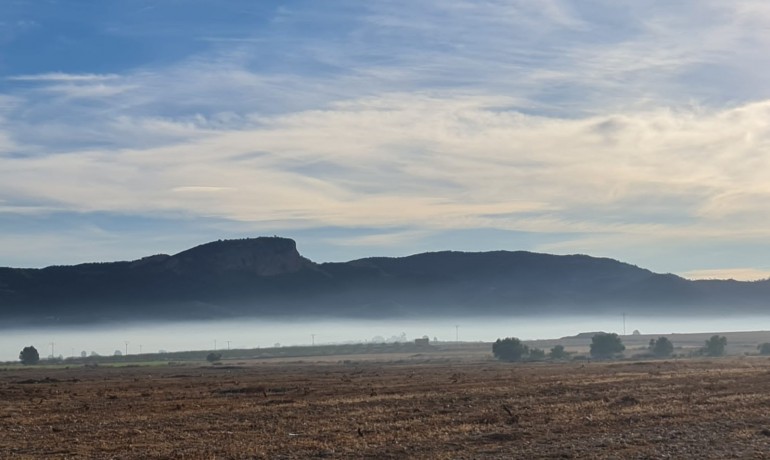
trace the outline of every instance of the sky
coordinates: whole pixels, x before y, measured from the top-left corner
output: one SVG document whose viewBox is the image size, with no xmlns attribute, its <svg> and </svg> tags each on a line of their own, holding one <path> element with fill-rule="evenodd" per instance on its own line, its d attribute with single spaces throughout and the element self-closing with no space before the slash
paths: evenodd
<svg viewBox="0 0 770 460">
<path fill-rule="evenodd" d="M 294 238 L 301 253 L 315 262 L 344 261 L 367 256 L 402 256 L 425 251 L 517 250 L 610 257 L 656 271 L 694 278 L 770 278 L 770 30 L 770 4 L 762 0 L 725 1 L 497 0 L 353 1 L 189 0 L 4 0 L 0 5 L 0 266 L 39 267 L 95 261 L 131 260 L 158 253 L 172 254 L 211 240 L 276 235 Z"/>
</svg>

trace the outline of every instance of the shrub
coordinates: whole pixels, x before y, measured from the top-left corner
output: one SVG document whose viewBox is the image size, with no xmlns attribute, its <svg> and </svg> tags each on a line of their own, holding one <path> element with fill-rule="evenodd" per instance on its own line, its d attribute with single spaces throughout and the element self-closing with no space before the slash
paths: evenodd
<svg viewBox="0 0 770 460">
<path fill-rule="evenodd" d="M 503 339 L 498 339 L 493 345 L 493 355 L 498 359 L 505 361 L 513 362 L 520 361 L 529 355 L 529 348 L 525 345 L 517 338 L 510 337 Z"/>
<path fill-rule="evenodd" d="M 626 349 L 617 333 L 598 333 L 592 337 L 592 342 L 590 346 L 590 355 L 596 358 L 610 358 L 623 352 Z"/>
<path fill-rule="evenodd" d="M 757 347 L 761 355 L 770 355 L 770 343 L 762 343 Z"/>
<path fill-rule="evenodd" d="M 702 349 L 703 353 L 709 356 L 720 356 L 724 355 L 727 342 L 726 337 L 722 336 L 714 335 L 705 342 L 705 347 Z"/>
<path fill-rule="evenodd" d="M 22 364 L 29 365 L 37 364 L 40 359 L 39 353 L 34 346 L 27 346 L 21 351 L 19 355 L 19 359 Z"/>
<path fill-rule="evenodd" d="M 673 353 L 674 347 L 671 341 L 664 337 L 660 337 L 656 340 L 651 338 L 649 347 L 650 351 L 654 356 L 659 357 L 670 357 Z"/>
<path fill-rule="evenodd" d="M 565 351 L 564 346 L 562 345 L 556 345 L 550 350 L 549 357 L 555 360 L 567 359 L 569 357 L 569 353 Z"/>
<path fill-rule="evenodd" d="M 212 352 L 207 355 L 206 360 L 213 363 L 214 362 L 220 361 L 222 357 L 222 355 L 223 354 L 219 353 Z"/>
</svg>

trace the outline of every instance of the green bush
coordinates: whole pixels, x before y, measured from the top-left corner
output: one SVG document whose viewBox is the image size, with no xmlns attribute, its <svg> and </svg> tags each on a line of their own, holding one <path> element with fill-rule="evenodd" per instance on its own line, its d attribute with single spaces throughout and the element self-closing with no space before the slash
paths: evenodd
<svg viewBox="0 0 770 460">
<path fill-rule="evenodd" d="M 557 345 L 550 349 L 549 356 L 551 359 L 558 360 L 566 359 L 569 357 L 569 353 L 565 351 L 564 345 Z"/>
<path fill-rule="evenodd" d="M 599 358 L 611 358 L 623 352 L 626 349 L 617 333 L 598 333 L 592 337 L 592 342 L 590 346 L 590 353 L 592 357 Z"/>
<path fill-rule="evenodd" d="M 505 361 L 514 362 L 521 361 L 529 355 L 529 348 L 525 345 L 517 338 L 510 337 L 503 339 L 498 339 L 493 345 L 493 355 L 498 359 Z"/>
<path fill-rule="evenodd" d="M 761 355 L 770 355 L 770 343 L 762 343 L 757 347 Z"/>
<path fill-rule="evenodd" d="M 670 357 L 673 353 L 674 347 L 671 341 L 664 337 L 660 337 L 656 340 L 651 338 L 649 347 L 650 351 L 654 356 L 659 357 Z"/>
<path fill-rule="evenodd" d="M 27 346 L 21 351 L 19 355 L 19 359 L 22 364 L 29 365 L 37 364 L 40 360 L 39 353 L 34 346 Z"/>
<path fill-rule="evenodd" d="M 723 336 L 714 335 L 705 342 L 705 346 L 702 350 L 704 354 L 715 357 L 724 355 L 727 343 L 727 339 Z"/>
</svg>

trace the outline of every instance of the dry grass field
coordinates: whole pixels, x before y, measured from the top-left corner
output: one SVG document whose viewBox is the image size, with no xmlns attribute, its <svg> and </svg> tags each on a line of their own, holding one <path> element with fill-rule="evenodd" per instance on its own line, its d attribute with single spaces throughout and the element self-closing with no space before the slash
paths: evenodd
<svg viewBox="0 0 770 460">
<path fill-rule="evenodd" d="M 176 366 L 45 369 L 6 368 L 0 376 L 0 458 L 91 458 L 95 459 L 398 458 L 462 459 L 495 458 L 770 458 L 770 360 L 762 356 L 658 361 L 508 364 L 492 361 L 487 346 L 403 356 L 326 357 L 322 360 L 244 360 L 216 366 L 201 363 Z"/>
</svg>

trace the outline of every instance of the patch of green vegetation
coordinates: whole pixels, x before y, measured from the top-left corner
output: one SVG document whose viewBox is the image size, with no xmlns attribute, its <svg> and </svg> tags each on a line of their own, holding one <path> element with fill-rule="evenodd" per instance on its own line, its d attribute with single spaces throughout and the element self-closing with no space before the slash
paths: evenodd
<svg viewBox="0 0 770 460">
<path fill-rule="evenodd" d="M 280 358 L 313 357 L 341 355 L 404 353 L 417 353 L 426 351 L 426 345 L 417 345 L 412 342 L 402 343 L 368 343 L 333 345 L 295 346 L 248 349 L 216 350 L 195 350 L 174 352 L 148 353 L 137 355 L 117 356 L 113 355 L 105 356 L 71 357 L 60 360 L 40 360 L 38 364 L 24 366 L 25 368 L 46 369 L 65 369 L 72 366 L 104 366 L 113 367 L 164 366 L 174 363 L 197 362 L 201 363 L 210 362 L 207 358 L 214 353 L 222 360 L 265 359 Z M 14 368 L 20 368 L 21 364 L 17 362 L 5 363 Z"/>
</svg>

